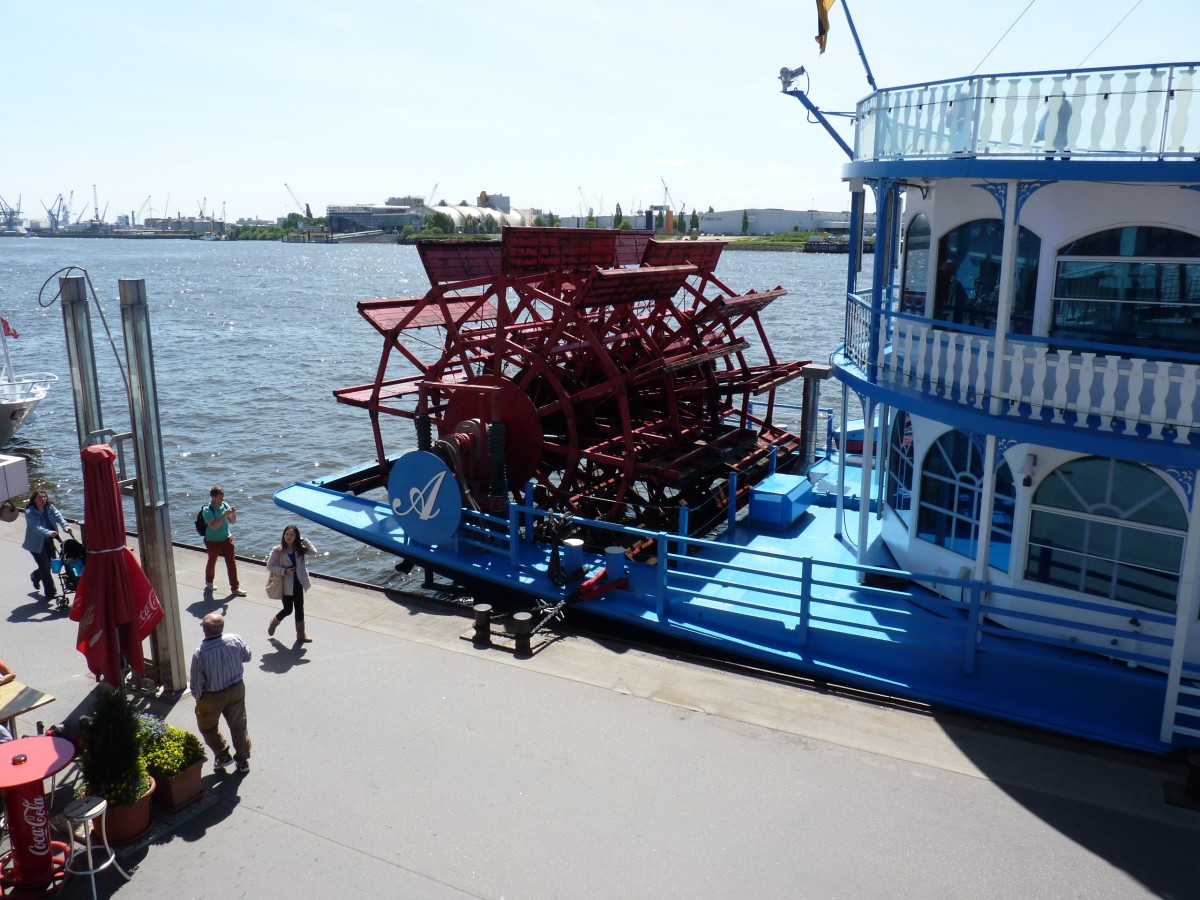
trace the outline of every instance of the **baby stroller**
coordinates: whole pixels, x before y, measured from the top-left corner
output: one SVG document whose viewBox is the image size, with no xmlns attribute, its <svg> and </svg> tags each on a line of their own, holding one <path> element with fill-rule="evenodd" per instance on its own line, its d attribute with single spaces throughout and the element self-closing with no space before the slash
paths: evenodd
<svg viewBox="0 0 1200 900">
<path fill-rule="evenodd" d="M 75 591 L 86 560 L 87 550 L 81 542 L 72 538 L 67 538 L 61 545 L 59 557 L 51 560 L 52 572 L 58 576 L 60 588 L 57 603 L 59 609 L 69 608 L 71 596 Z"/>
</svg>

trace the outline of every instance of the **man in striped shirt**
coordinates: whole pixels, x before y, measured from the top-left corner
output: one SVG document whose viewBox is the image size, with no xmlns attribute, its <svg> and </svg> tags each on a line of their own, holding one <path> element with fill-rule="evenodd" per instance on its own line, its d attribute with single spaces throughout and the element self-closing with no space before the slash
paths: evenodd
<svg viewBox="0 0 1200 900">
<path fill-rule="evenodd" d="M 214 769 L 220 773 L 234 761 L 239 774 L 248 773 L 251 744 L 247 726 L 243 665 L 252 658 L 251 651 L 243 639 L 235 634 L 224 634 L 224 618 L 221 614 L 213 613 L 205 616 L 202 622 L 205 638 L 193 655 L 190 673 L 190 689 L 196 700 L 196 716 L 198 727 L 205 741 L 214 754 Z M 229 745 L 219 731 L 219 722 L 223 714 L 229 727 L 234 753 L 230 756 Z"/>
</svg>

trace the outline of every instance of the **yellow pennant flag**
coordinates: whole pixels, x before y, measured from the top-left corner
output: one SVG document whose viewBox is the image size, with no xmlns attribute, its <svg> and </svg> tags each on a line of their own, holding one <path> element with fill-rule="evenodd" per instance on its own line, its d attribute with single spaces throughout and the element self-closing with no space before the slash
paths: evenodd
<svg viewBox="0 0 1200 900">
<path fill-rule="evenodd" d="M 829 12 L 836 2 L 836 0 L 816 0 L 818 23 L 818 33 L 815 38 L 820 50 L 821 55 L 825 52 L 826 46 L 827 36 L 829 29 Z"/>
</svg>

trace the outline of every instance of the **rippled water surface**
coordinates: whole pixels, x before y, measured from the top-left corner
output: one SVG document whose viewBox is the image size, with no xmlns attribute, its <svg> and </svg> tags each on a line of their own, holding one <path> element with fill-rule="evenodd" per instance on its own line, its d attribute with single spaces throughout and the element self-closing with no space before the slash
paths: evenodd
<svg viewBox="0 0 1200 900">
<path fill-rule="evenodd" d="M 213 483 L 220 483 L 240 513 L 235 532 L 239 554 L 263 557 L 293 517 L 273 504 L 272 493 L 284 484 L 325 476 L 370 460 L 375 454 L 366 412 L 335 404 L 331 390 L 372 380 L 383 341 L 356 312 L 356 300 L 421 295 L 428 285 L 414 247 L 393 245 L 313 245 L 273 243 L 30 238 L 0 240 L 0 311 L 22 335 L 8 344 L 17 371 L 55 371 L 61 379 L 37 414 L 2 452 L 27 456 L 32 481 L 46 485 L 67 517 L 83 517 L 79 458 L 60 304 L 40 308 L 37 291 L 56 270 L 72 264 L 88 270 L 119 351 L 124 356 L 118 297 L 118 278 L 146 280 L 174 538 L 187 544 L 199 542 L 191 522 Z M 727 251 L 716 274 L 739 292 L 783 286 L 789 293 L 766 310 L 763 317 L 777 358 L 825 360 L 841 340 L 846 257 L 811 254 Z M 322 554 L 319 571 L 378 584 L 394 583 L 393 557 L 301 521 Z M 91 311 L 106 428 L 128 431 L 129 415 L 124 388 L 99 315 Z M 837 405 L 838 389 L 827 382 L 822 403 Z M 784 400 L 799 403 L 799 382 Z M 54 278 L 42 302 L 58 290 Z"/>
</svg>

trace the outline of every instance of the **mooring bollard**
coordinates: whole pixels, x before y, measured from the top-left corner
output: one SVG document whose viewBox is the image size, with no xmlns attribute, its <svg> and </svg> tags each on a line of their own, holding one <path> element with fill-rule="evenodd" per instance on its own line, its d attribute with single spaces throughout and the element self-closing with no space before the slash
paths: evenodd
<svg viewBox="0 0 1200 900">
<path fill-rule="evenodd" d="M 1188 801 L 1195 805 L 1200 805 L 1200 751 L 1190 751 L 1187 757 L 1187 763 L 1188 767 L 1186 785 L 1184 793 Z"/>
<path fill-rule="evenodd" d="M 513 630 L 515 647 L 514 654 L 526 656 L 531 655 L 531 636 L 533 628 L 533 614 L 528 612 L 518 612 L 513 615 Z"/>
<path fill-rule="evenodd" d="M 1193 750 L 1186 755 L 1186 779 L 1184 783 L 1169 781 L 1163 784 L 1165 803 L 1193 810 L 1200 810 L 1200 751 Z"/>
<path fill-rule="evenodd" d="M 474 619 L 474 630 L 473 643 L 477 646 L 489 646 L 491 642 L 491 619 L 492 605 L 485 603 L 478 603 L 473 605 Z"/>
</svg>

